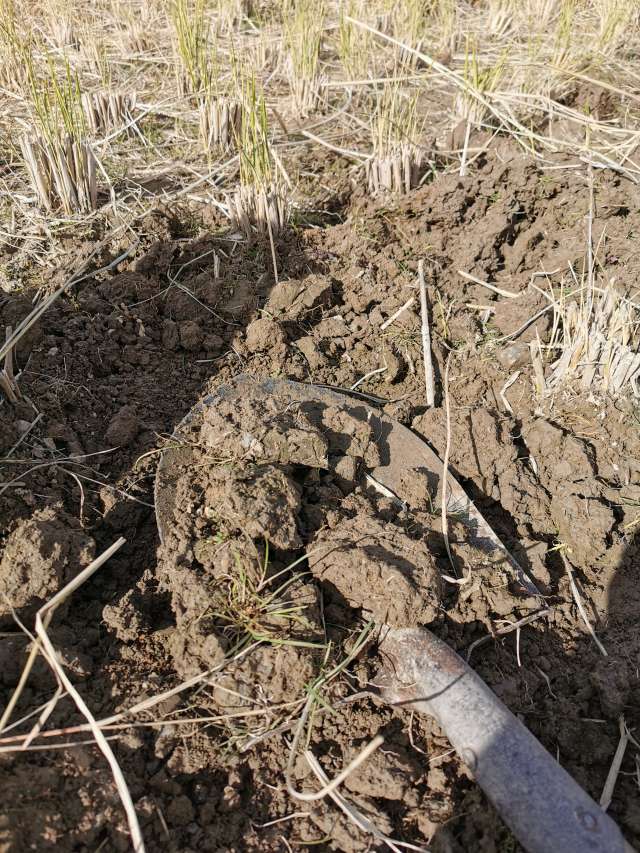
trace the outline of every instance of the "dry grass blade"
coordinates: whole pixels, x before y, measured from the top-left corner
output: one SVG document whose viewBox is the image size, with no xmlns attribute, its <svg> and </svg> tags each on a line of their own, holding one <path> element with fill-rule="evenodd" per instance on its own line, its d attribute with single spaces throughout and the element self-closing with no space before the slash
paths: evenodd
<svg viewBox="0 0 640 853">
<path fill-rule="evenodd" d="M 509 377 L 500 390 L 500 397 L 503 403 L 505 409 L 510 415 L 514 415 L 513 409 L 506 396 L 506 391 L 516 382 L 522 372 L 518 370 Z"/>
<path fill-rule="evenodd" d="M 39 413 L 23 432 L 12 446 L 6 453 L 4 457 L 5 459 L 9 459 L 15 451 L 29 435 L 34 428 L 40 421 L 43 417 L 43 413 Z"/>
<path fill-rule="evenodd" d="M 12 404 L 17 403 L 21 397 L 21 394 L 14 375 L 13 366 L 13 353 L 14 343 L 12 343 L 12 327 L 8 326 L 6 329 L 6 352 L 4 355 L 4 365 L 0 373 L 0 388 L 4 393 L 8 401 Z"/>
<path fill-rule="evenodd" d="M 411 296 L 402 306 L 382 323 L 380 327 L 381 332 L 385 330 L 399 318 L 402 314 L 405 311 L 412 306 L 415 300 L 415 296 Z"/>
<path fill-rule="evenodd" d="M 583 622 L 601 654 L 606 658 L 608 654 L 601 641 L 598 638 L 592 625 L 588 617 L 570 565 L 564 554 L 560 552 L 562 557 L 563 563 L 569 580 L 571 592 Z"/>
<path fill-rule="evenodd" d="M 320 800 L 331 795 L 354 770 L 366 761 L 369 756 L 380 746 L 385 742 L 383 736 L 376 736 L 334 779 L 328 780 L 319 791 L 311 793 L 301 792 L 297 791 L 288 785 L 288 792 L 296 799 L 306 802 L 311 802 Z M 304 755 L 313 755 L 307 749 Z"/>
<path fill-rule="evenodd" d="M 94 561 L 65 587 L 63 591 L 67 594 L 61 597 L 62 593 L 58 594 L 38 612 L 45 612 L 45 620 L 42 624 L 47 627 L 57 604 L 70 594 L 85 580 L 98 569 L 124 544 L 125 540 L 121 538 Z M 0 732 L 4 731 L 13 711 L 28 679 L 29 675 L 41 646 L 39 638 L 32 646 L 27 662 L 23 670 L 18 684 L 0 720 Z M 79 580 L 82 576 L 83 580 Z"/>
<path fill-rule="evenodd" d="M 118 713 L 96 721 L 99 728 L 104 731 L 128 729 L 138 726 L 153 727 L 161 727 L 165 725 L 175 725 L 206 724 L 214 722 L 221 722 L 231 719 L 255 716 L 269 713 L 269 709 L 250 710 L 235 714 L 223 714 L 210 717 L 202 716 L 172 720 L 165 719 L 152 721 L 138 722 L 132 720 L 125 722 L 127 718 L 146 712 L 159 705 L 166 700 L 179 695 L 203 683 L 209 683 L 213 675 L 248 655 L 258 647 L 260 643 L 256 642 L 246 647 L 217 666 L 204 671 L 172 688 L 145 699 Z M 87 723 L 58 729 L 52 729 L 39 732 L 38 739 L 56 738 L 91 731 L 92 724 Z M 32 735 L 16 735 L 0 738 L 0 751 L 8 752 L 23 748 Z M 301 702 L 297 700 L 277 707 L 286 708 L 300 706 Z M 7 731 L 18 725 L 19 721 L 0 730 Z M 46 703 L 38 712 L 46 710 L 50 703 Z"/>
<path fill-rule="evenodd" d="M 337 791 L 331 790 L 328 795 L 344 813 L 358 828 L 385 844 L 388 848 L 396 853 L 401 853 L 401 848 L 409 849 L 426 853 L 426 849 L 415 845 L 400 843 L 386 836 L 367 818 L 354 806 L 350 803 Z M 329 780 L 315 756 L 308 750 L 303 753 L 307 762 L 320 782 L 325 787 L 329 784 Z"/>
<path fill-rule="evenodd" d="M 54 694 L 40 714 L 36 723 L 22 744 L 22 749 L 26 750 L 35 738 L 39 735 L 61 697 L 66 694 L 60 682 Z"/>
<path fill-rule="evenodd" d="M 301 740 L 310 714 L 318 699 L 319 691 L 337 677 L 357 655 L 364 645 L 373 626 L 373 622 L 369 622 L 363 629 L 348 655 L 338 664 L 329 671 L 322 674 L 308 687 L 308 696 L 296 725 L 285 772 L 285 779 L 287 790 L 292 797 L 302 801 L 311 802 L 324 798 L 337 788 L 347 777 L 357 767 L 384 742 L 384 738 L 380 736 L 373 739 L 351 763 L 345 768 L 330 782 L 318 792 L 308 793 L 300 792 L 295 789 L 292 782 L 292 773 Z"/>
<path fill-rule="evenodd" d="M 134 850 L 138 853 L 144 853 L 145 848 L 138 820 L 128 787 L 116 758 L 106 738 L 86 704 L 70 680 L 64 668 L 60 663 L 56 652 L 47 633 L 47 628 L 57 606 L 74 592 L 93 574 L 124 544 L 125 540 L 121 538 L 81 572 L 37 612 L 36 619 L 36 633 L 40 642 L 44 655 L 59 681 L 73 699 L 78 709 L 87 720 L 89 724 L 96 743 L 109 763 L 119 795 L 126 813 Z"/>
<path fill-rule="evenodd" d="M 536 332 L 536 340 L 529 343 L 530 355 L 534 374 L 533 381 L 535 394 L 538 399 L 542 398 L 546 392 L 547 387 L 544 369 L 541 343 L 539 337 Z"/>
<path fill-rule="evenodd" d="M 448 475 L 449 461 L 451 446 L 451 424 L 450 405 L 449 382 L 449 369 L 452 356 L 452 352 L 449 352 L 446 358 L 443 385 L 443 393 L 445 405 L 446 425 L 446 441 L 443 459 L 441 494 L 441 522 L 442 532 L 448 559 L 456 575 L 457 571 L 451 551 L 448 534 Z"/>
<path fill-rule="evenodd" d="M 618 776 L 622 765 L 627 746 L 630 740 L 630 735 L 623 716 L 619 717 L 619 727 L 620 735 L 619 740 L 605 783 L 599 802 L 602 809 L 606 811 L 610 806 Z"/>
<path fill-rule="evenodd" d="M 484 281 L 473 275 L 458 269 L 458 275 L 459 275 L 466 280 L 479 285 L 499 295 L 509 298 L 518 298 L 521 294 L 503 289 Z"/>
<path fill-rule="evenodd" d="M 420 258 L 418 266 L 418 270 L 421 310 L 421 329 L 425 378 L 426 403 L 429 408 L 433 408 L 435 404 L 435 390 L 432 355 L 431 348 L 431 338 L 426 286 L 424 271 L 424 261 Z"/>
</svg>

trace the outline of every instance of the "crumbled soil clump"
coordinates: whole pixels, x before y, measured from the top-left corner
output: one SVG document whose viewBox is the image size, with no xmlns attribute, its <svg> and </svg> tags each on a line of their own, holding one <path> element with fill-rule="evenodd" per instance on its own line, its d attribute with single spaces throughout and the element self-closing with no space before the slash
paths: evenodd
<svg viewBox="0 0 640 853">
<path fill-rule="evenodd" d="M 438 612 L 441 580 L 433 558 L 424 542 L 410 540 L 404 532 L 394 529 L 394 525 L 371 515 L 371 507 L 361 500 L 344 502 L 341 508 L 351 513 L 347 516 L 334 511 L 328 523 L 315 538 L 309 564 L 312 574 L 325 584 L 331 584 L 352 608 L 357 608 L 375 620 L 378 625 L 388 624 L 394 627 L 405 627 L 428 624 L 434 620 Z"/>
<path fill-rule="evenodd" d="M 15 355 L 23 399 L 0 408 L 2 463 L 0 597 L 3 707 L 12 695 L 30 647 L 10 608 L 30 630 L 36 610 L 120 535 L 127 543 L 55 613 L 51 639 L 95 717 L 102 720 L 210 671 L 191 691 L 171 695 L 136 719 L 140 726 L 107 731 L 132 795 L 149 851 L 280 851 L 285 847 L 357 853 L 376 845 L 327 799 L 302 805 L 285 791 L 284 777 L 293 728 L 316 680 L 344 659 L 350 662 L 321 696 L 306 745 L 332 778 L 377 734 L 385 745 L 347 778 L 342 793 L 382 832 L 402 842 L 438 851 L 515 850 L 517 845 L 432 720 L 385 706 L 365 693 L 378 664 L 375 634 L 354 657 L 348 657 L 368 621 L 426 625 L 470 659 L 471 665 L 597 801 L 619 740 L 619 715 L 632 729 L 640 724 L 638 539 L 640 448 L 637 401 L 596 399 L 569 388 L 542 402 L 534 395 L 528 342 L 550 340 L 550 312 L 517 333 L 546 303 L 531 276 L 583 265 L 589 191 L 574 169 L 545 169 L 510 143 L 498 140 L 465 176 L 442 174 L 405 197 L 372 199 L 357 191 L 343 193 L 334 224 L 300 230 L 276 241 L 279 283 L 272 281 L 270 246 L 239 243 L 229 252 L 229 234 L 206 226 L 186 237 L 191 210 L 158 211 L 140 223 L 140 248 L 111 272 L 84 280 L 60 298 L 20 342 Z M 423 437 L 442 456 L 448 441 L 442 381 L 449 352 L 450 468 L 495 531 L 543 591 L 550 615 L 502 635 L 525 611 L 507 570 L 489 564 L 454 513 L 449 520 L 452 567 L 439 531 L 434 484 L 408 460 L 401 505 L 362 482 L 363 475 L 383 464 L 380 436 L 336 407 L 317 411 L 289 400 L 245 398 L 197 410 L 178 438 L 170 438 L 192 406 L 241 373 L 350 388 Z M 124 814 L 102 754 L 66 728 L 86 722 L 64 696 L 44 725 L 62 730 L 55 749 L 2 754 L 5 801 L 0 822 L 0 845 L 11 850 L 129 849 Z M 593 239 L 602 248 L 598 261 L 623 287 L 632 286 L 640 270 L 627 236 L 640 228 L 640 191 L 613 172 L 596 170 Z M 415 267 L 421 256 L 427 263 L 437 397 L 435 409 L 426 410 Z M 634 746 L 629 745 L 609 810 L 631 844 L 640 844 Z M 168 524 L 156 529 L 154 481 L 162 447 L 179 460 Z M 48 703 L 57 684 L 40 658 L 16 708 L 13 721 Z M 568 582 L 569 565 L 607 655 L 603 658 L 585 629 Z M 30 294 L 16 294 L 0 305 L 3 324 L 15 327 L 32 307 Z M 301 754 L 291 774 L 294 787 L 310 793 L 320 785 Z M 505 299 L 458 275 L 459 270 L 521 296 Z M 416 301 L 385 329 L 380 326 L 414 295 Z M 97 265 L 107 265 L 124 247 L 112 245 Z M 36 717 L 2 737 L 30 730 Z"/>
<path fill-rule="evenodd" d="M 87 566 L 94 557 L 95 545 L 93 539 L 84 532 L 77 521 L 69 516 L 60 508 L 51 507 L 35 511 L 29 519 L 19 522 L 5 541 L 0 564 L 0 621 L 4 627 L 13 627 L 14 616 L 31 625 L 38 609 L 58 592 L 76 573 L 77 566 Z"/>
</svg>

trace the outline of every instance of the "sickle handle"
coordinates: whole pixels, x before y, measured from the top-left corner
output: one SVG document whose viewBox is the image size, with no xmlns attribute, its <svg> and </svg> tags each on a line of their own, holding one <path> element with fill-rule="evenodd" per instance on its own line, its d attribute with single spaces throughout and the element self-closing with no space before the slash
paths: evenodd
<svg viewBox="0 0 640 853">
<path fill-rule="evenodd" d="M 387 629 L 380 650 L 386 664 L 377 681 L 386 700 L 434 716 L 460 757 L 520 843 L 531 853 L 633 853 L 616 824 L 554 759 L 534 736 L 506 707 L 475 672 L 447 645 L 425 629 Z"/>
</svg>

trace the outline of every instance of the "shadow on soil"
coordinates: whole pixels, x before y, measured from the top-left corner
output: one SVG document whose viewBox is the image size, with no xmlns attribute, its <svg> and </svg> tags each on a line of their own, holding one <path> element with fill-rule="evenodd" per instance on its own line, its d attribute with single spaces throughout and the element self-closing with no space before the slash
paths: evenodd
<svg viewBox="0 0 640 853">
<path fill-rule="evenodd" d="M 162 219 L 145 253 L 126 271 L 102 281 L 87 281 L 73 299 L 54 308 L 23 358 L 25 389 L 56 429 L 53 441 L 66 452 L 96 453 L 115 445 L 118 449 L 96 467 L 102 483 L 86 499 L 87 525 L 100 552 L 122 534 L 128 542 L 108 565 L 77 593 L 73 607 L 60 622 L 55 645 L 76 657 L 94 677 L 80 684 L 94 713 L 112 713 L 114 695 L 122 702 L 121 682 L 137 679 L 150 692 L 172 674 L 170 661 L 156 658 L 152 647 L 140 652 L 136 632 L 163 632 L 171 622 L 170 603 L 152 588 L 158 538 L 153 511 L 153 481 L 156 462 L 159 437 L 168 435 L 213 380 L 225 380 L 244 369 L 250 354 L 243 339 L 246 327 L 261 311 L 275 283 L 267 246 L 236 246 L 218 237 L 186 238 Z M 577 640 L 561 624 L 533 624 L 521 632 L 519 667 L 514 634 L 479 648 L 470 663 L 597 801 L 618 741 L 618 717 L 623 714 L 630 728 L 640 728 L 640 687 L 638 678 L 640 601 L 640 540 L 636 536 L 607 585 L 607 615 L 596 628 L 610 656 L 602 657 L 586 633 Z M 169 741 L 158 747 L 158 735 L 145 729 L 116 747 L 135 800 L 159 802 L 141 817 L 150 850 L 246 850 L 244 839 L 253 823 L 269 822 L 271 800 L 253 784 L 262 770 L 255 759 L 239 762 L 224 755 L 225 772 L 167 770 L 174 750 Z M 102 760 L 87 752 L 63 772 L 49 753 L 12 757 L 3 768 L 6 796 L 12 805 L 0 830 L 0 841 L 8 853 L 31 849 L 127 849 L 126 837 L 112 829 L 114 803 L 104 801 L 109 779 L 100 775 L 97 785 L 86 780 Z M 416 809 L 437 825 L 436 799 L 454 798 L 453 817 L 436 831 L 429 848 L 437 853 L 459 853 L 470 850 L 504 853 L 518 848 L 474 785 L 460 773 L 450 794 L 426 791 Z M 76 483 L 47 470 L 28 481 L 29 499 L 10 498 L 1 513 L 10 518 L 30 517 L 34 506 L 58 504 L 77 516 L 81 495 Z M 640 798 L 629 749 L 609 812 L 627 835 L 640 834 Z M 141 584 L 140 601 L 133 608 L 143 622 L 131 626 L 131 638 L 123 644 L 103 622 L 103 609 Z M 301 277 L 314 271 L 299 242 L 278 248 L 280 279 Z M 390 816 L 397 837 L 410 843 L 424 843 L 425 832 L 407 823 L 403 803 L 382 799 L 378 805 Z M 85 813 L 68 808 L 69 791 L 83 786 L 103 812 L 87 827 Z M 50 697 L 51 683 L 43 677 L 26 692 L 23 711 Z M 284 329 L 289 336 L 309 331 L 315 321 L 313 315 Z M 19 674 L 6 666 L 3 682 L 5 702 Z M 403 727 L 392 719 L 395 741 L 413 749 Z M 308 379 L 309 369 L 301 355 L 294 379 Z M 265 356 L 259 366 L 264 375 L 280 367 Z M 324 840 L 312 849 L 333 852 L 343 848 Z M 509 519 L 504 517 L 500 535 L 509 534 Z M 220 256 L 220 277 L 215 276 L 214 256 Z M 280 849 L 275 833 L 268 850 Z M 55 724 L 67 724 L 62 709 Z M 456 625 L 448 638 L 456 641 Z M 466 633 L 461 648 L 471 641 Z"/>
<path fill-rule="evenodd" d="M 623 717 L 629 729 L 636 733 L 640 724 L 640 677 L 638 667 L 640 656 L 640 636 L 637 627 L 640 617 L 640 538 L 638 534 L 633 537 L 615 571 L 603 579 L 607 612 L 599 616 L 587 605 L 588 616 L 607 653 L 605 658 L 585 631 L 577 639 L 558 626 L 535 623 L 522 630 L 519 653 L 522 666 L 518 665 L 515 635 L 483 647 L 473 653 L 471 665 L 593 799 L 599 802 L 619 739 L 619 720 Z M 434 853 L 460 853 L 471 849 L 497 853 L 522 850 L 478 789 L 473 785 L 467 790 L 458 790 L 456 812 L 447 825 L 436 830 L 429 848 Z M 640 828 L 640 789 L 637 783 L 637 756 L 631 743 L 616 782 L 614 797 L 608 811 L 627 839 L 633 841 Z M 579 586 L 580 573 L 574 569 Z"/>
</svg>

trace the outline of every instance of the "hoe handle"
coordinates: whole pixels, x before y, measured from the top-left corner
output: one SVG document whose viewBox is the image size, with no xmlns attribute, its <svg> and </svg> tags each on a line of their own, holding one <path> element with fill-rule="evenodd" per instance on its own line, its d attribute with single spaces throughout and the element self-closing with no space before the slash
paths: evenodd
<svg viewBox="0 0 640 853">
<path fill-rule="evenodd" d="M 460 757 L 520 843 L 531 853 L 633 853 L 633 849 L 626 843 L 617 825 L 588 795 L 548 752 L 526 727 L 511 713 L 483 681 L 450 647 L 425 629 L 387 629 L 380 649 L 387 662 L 379 680 L 384 699 L 434 716 Z"/>
</svg>

